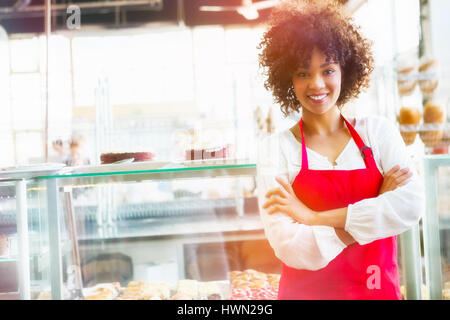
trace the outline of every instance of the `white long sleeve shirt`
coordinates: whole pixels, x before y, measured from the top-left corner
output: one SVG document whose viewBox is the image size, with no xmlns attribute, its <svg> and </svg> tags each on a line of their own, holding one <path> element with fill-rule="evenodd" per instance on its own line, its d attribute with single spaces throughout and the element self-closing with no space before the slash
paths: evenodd
<svg viewBox="0 0 450 320">
<path fill-rule="evenodd" d="M 413 174 L 407 184 L 373 198 L 362 200 L 348 206 L 345 228 L 359 244 L 366 244 L 376 240 L 400 234 L 418 223 L 425 209 L 425 202 L 423 184 L 411 162 L 403 140 L 398 130 L 390 120 L 379 116 L 356 117 L 355 129 L 367 146 L 371 147 L 376 164 L 382 176 L 397 164 L 402 168 L 409 167 Z M 257 187 L 260 213 L 266 236 L 277 257 L 288 266 L 299 269 L 316 270 L 323 268 L 338 255 L 346 246 L 336 234 L 334 228 L 326 226 L 309 226 L 298 223 L 285 214 L 279 213 L 268 215 L 263 207 L 267 191 L 279 186 L 274 177 L 279 176 L 292 183 L 301 168 L 301 144 L 293 135 L 289 129 L 267 137 L 258 144 Z M 352 170 L 365 168 L 365 164 L 353 137 L 336 160 L 336 166 L 332 165 L 328 158 L 307 147 L 309 170 Z"/>
</svg>

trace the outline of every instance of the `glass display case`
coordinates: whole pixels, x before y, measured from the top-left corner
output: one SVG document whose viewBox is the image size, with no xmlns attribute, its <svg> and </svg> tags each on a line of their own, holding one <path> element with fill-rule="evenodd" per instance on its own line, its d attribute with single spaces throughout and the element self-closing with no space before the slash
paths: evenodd
<svg viewBox="0 0 450 320">
<path fill-rule="evenodd" d="M 67 168 L 48 174 L 41 174 L 30 179 L 3 182 L 8 189 L 2 189 L 2 199 L 7 197 L 7 190 L 11 193 L 9 200 L 11 225 L 17 225 L 16 237 L 19 245 L 11 257 L 20 257 L 18 272 L 20 299 L 276 299 L 281 266 L 266 238 L 259 215 L 255 180 L 256 164 L 235 160 L 203 160 L 177 163 L 141 162 Z M 421 299 L 421 269 L 419 229 L 415 228 L 399 236 L 399 249 L 400 277 L 407 299 Z M 5 211 L 2 209 L 2 229 L 5 224 Z M 2 202 L 3 209 L 9 202 Z"/>
<path fill-rule="evenodd" d="M 425 186 L 426 194 L 426 213 L 423 219 L 423 233 L 424 255 L 425 279 L 427 291 L 430 299 L 450 299 L 450 155 L 425 155 L 424 160 Z"/>
<path fill-rule="evenodd" d="M 105 299 L 109 298 L 126 299 L 208 299 L 233 299 L 231 282 L 246 270 L 251 270 L 240 277 L 255 277 L 255 282 L 249 284 L 264 291 L 257 293 L 275 296 L 281 265 L 274 255 L 265 237 L 259 217 L 255 183 L 256 165 L 234 160 L 203 160 L 180 163 L 142 162 L 70 168 L 70 172 L 39 176 L 27 183 L 29 207 L 37 205 L 37 213 L 29 211 L 29 216 L 38 214 L 49 218 L 41 221 L 47 234 L 41 233 L 42 237 L 48 239 L 48 261 L 41 261 L 40 269 L 48 269 L 49 281 L 31 289 L 31 299 Z"/>
<path fill-rule="evenodd" d="M 48 262 L 49 247 L 45 220 L 44 211 L 39 209 L 34 199 L 34 192 L 26 189 L 31 180 L 27 178 L 11 177 L 0 182 L 0 296 L 1 300 L 18 299 L 30 299 L 32 288 L 44 286 L 49 283 Z M 21 176 L 26 177 L 27 173 L 21 172 Z"/>
</svg>

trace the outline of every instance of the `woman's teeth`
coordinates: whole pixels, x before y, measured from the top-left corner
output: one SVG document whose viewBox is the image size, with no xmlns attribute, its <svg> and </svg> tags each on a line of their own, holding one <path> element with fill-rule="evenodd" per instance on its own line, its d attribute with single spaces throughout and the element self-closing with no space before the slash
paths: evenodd
<svg viewBox="0 0 450 320">
<path fill-rule="evenodd" d="M 309 96 L 311 99 L 316 100 L 321 100 L 327 96 L 325 93 L 324 95 L 314 96 Z"/>
</svg>

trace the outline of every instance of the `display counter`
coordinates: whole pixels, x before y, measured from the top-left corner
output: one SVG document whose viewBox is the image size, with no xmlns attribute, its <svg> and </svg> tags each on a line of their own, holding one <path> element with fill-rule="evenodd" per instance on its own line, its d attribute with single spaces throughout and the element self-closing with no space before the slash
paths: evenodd
<svg viewBox="0 0 450 320">
<path fill-rule="evenodd" d="M 258 288 L 276 298 L 276 288 L 271 286 L 279 277 L 281 265 L 274 255 L 265 237 L 259 216 L 255 188 L 256 165 L 234 160 L 208 160 L 173 164 L 153 162 L 80 167 L 61 170 L 56 173 L 36 176 L 20 182 L 26 186 L 26 200 L 21 198 L 20 205 L 26 208 L 29 230 L 28 255 L 34 259 L 29 265 L 28 286 L 23 288 L 21 295 L 23 299 L 88 299 L 105 298 L 129 299 L 186 298 L 187 294 L 194 299 L 214 298 L 231 299 L 235 296 L 231 284 L 234 278 L 245 278 L 239 285 L 240 293 Z M 247 273 L 238 277 L 238 271 L 250 269 Z M 154 290 L 167 292 L 162 295 L 153 292 Z M 250 281 L 253 277 L 258 280 L 256 285 Z M 139 292 L 131 295 L 129 290 Z M 98 293 L 109 292 L 107 296 Z"/>
<path fill-rule="evenodd" d="M 8 229 L 9 255 L 1 258 L 0 265 L 15 262 L 18 281 L 16 296 L 18 292 L 23 299 L 276 299 L 282 264 L 275 256 L 265 237 L 263 227 L 259 217 L 255 178 L 256 164 L 233 160 L 211 160 L 180 163 L 160 163 L 152 162 L 66 168 L 57 172 L 2 181 L 0 231 Z M 422 269 L 419 226 L 399 236 L 399 261 L 403 294 L 406 299 L 422 299 Z M 436 241 L 425 249 L 429 272 L 439 272 L 429 258 L 430 250 L 436 250 Z M 446 279 L 431 278 L 427 283 L 432 293 L 438 280 L 443 290 Z M 428 230 L 429 219 L 424 219 L 424 230 Z M 430 298 L 440 298 L 432 294 Z"/>
</svg>

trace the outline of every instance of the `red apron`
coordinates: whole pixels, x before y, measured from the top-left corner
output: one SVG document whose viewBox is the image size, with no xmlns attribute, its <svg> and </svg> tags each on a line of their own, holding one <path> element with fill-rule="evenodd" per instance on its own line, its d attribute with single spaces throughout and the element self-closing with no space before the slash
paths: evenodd
<svg viewBox="0 0 450 320">
<path fill-rule="evenodd" d="M 325 267 L 315 271 L 292 268 L 283 264 L 279 288 L 278 299 L 324 299 L 328 300 L 343 299 L 401 299 L 399 284 L 397 260 L 397 245 L 396 236 L 378 240 L 365 245 L 353 244 L 347 247 L 333 260 Z M 361 152 L 366 168 L 353 170 L 309 170 L 306 148 L 303 133 L 302 118 L 299 123 L 302 136 L 302 166 L 292 185 L 296 195 L 304 204 L 315 211 L 322 211 L 345 207 L 361 200 L 378 196 L 378 192 L 384 178 L 376 166 L 370 147 L 366 146 L 352 125 L 342 116 L 354 140 Z"/>
</svg>

